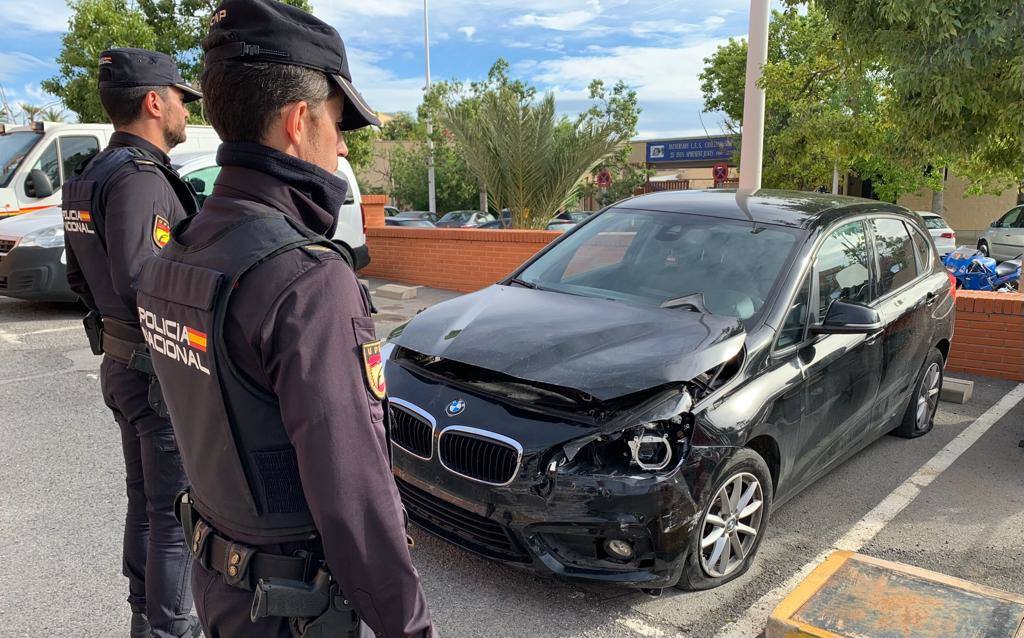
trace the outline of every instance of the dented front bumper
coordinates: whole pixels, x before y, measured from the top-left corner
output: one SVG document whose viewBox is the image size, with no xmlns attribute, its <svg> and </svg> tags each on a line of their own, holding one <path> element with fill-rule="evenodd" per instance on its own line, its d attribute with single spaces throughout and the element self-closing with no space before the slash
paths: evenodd
<svg viewBox="0 0 1024 638">
<path fill-rule="evenodd" d="M 551 483 L 544 484 L 529 479 L 529 470 L 514 483 L 501 487 L 479 484 L 451 474 L 435 460 L 425 460 L 395 449 L 395 472 L 403 498 L 412 520 L 425 530 L 474 553 L 512 565 L 550 572 L 560 577 L 598 581 L 645 588 L 669 587 L 677 582 L 701 511 L 698 505 L 726 448 L 693 448 L 671 471 L 647 475 L 597 475 L 576 471 L 557 474 Z M 629 559 L 611 554 L 606 545 L 611 540 L 624 541 L 633 552 Z"/>
</svg>

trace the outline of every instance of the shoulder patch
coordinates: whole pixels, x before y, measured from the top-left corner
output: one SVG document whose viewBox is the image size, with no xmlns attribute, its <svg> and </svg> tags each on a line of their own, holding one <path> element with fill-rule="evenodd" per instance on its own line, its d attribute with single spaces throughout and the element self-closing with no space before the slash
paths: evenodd
<svg viewBox="0 0 1024 638">
<path fill-rule="evenodd" d="M 155 215 L 153 224 L 152 237 L 155 246 L 159 249 L 163 248 L 169 242 L 171 229 L 168 220 L 159 215 Z"/>
<path fill-rule="evenodd" d="M 301 250 L 318 261 L 321 261 L 340 258 L 340 256 L 333 250 L 325 246 L 314 244 L 309 244 L 301 247 Z"/>
</svg>

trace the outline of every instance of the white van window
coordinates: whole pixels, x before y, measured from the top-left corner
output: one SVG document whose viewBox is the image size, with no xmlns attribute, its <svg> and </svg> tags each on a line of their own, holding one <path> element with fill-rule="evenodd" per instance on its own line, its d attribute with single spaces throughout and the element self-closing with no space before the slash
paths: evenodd
<svg viewBox="0 0 1024 638">
<path fill-rule="evenodd" d="M 93 136 L 65 136 L 60 138 L 60 150 L 63 166 L 63 176 L 65 180 L 69 179 L 95 155 L 99 152 L 99 140 Z"/>
<path fill-rule="evenodd" d="M 33 167 L 33 170 L 40 170 L 47 176 L 55 193 L 61 187 L 62 183 L 60 172 L 60 165 L 56 140 L 54 140 L 45 150 L 40 158 Z M 35 194 L 26 192 L 29 197 L 35 197 Z"/>
<path fill-rule="evenodd" d="M 42 136 L 30 131 L 17 131 L 0 136 L 0 187 L 6 187 L 24 158 L 31 150 Z"/>
</svg>

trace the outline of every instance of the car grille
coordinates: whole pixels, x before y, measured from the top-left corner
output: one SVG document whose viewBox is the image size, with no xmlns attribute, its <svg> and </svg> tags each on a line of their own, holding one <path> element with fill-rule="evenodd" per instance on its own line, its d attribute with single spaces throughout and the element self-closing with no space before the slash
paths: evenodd
<svg viewBox="0 0 1024 638">
<path fill-rule="evenodd" d="M 440 462 L 449 470 L 475 480 L 491 484 L 500 485 L 506 484 L 514 478 L 518 470 L 521 452 L 511 445 L 489 438 L 483 433 L 475 433 L 456 428 L 450 428 L 442 432 L 438 445 Z"/>
<path fill-rule="evenodd" d="M 431 459 L 433 431 L 432 424 L 392 403 L 390 405 L 391 423 L 391 438 L 394 443 L 412 454 L 425 459 Z"/>
<path fill-rule="evenodd" d="M 0 261 L 14 248 L 18 241 L 4 238 L 0 238 Z"/>
<path fill-rule="evenodd" d="M 493 520 L 474 513 L 443 500 L 400 479 L 395 478 L 403 502 L 412 520 L 427 531 L 465 549 L 493 559 L 511 562 L 528 563 L 531 559 L 506 532 L 503 526 Z"/>
</svg>

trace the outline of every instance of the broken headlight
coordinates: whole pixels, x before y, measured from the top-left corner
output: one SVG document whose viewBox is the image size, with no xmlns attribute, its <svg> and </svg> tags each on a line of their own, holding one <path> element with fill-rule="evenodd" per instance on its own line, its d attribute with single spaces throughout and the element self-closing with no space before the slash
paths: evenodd
<svg viewBox="0 0 1024 638">
<path fill-rule="evenodd" d="M 617 432 L 606 433 L 583 445 L 573 459 L 574 465 L 587 471 L 634 472 L 658 472 L 674 466 L 683 455 L 692 426 L 692 400 L 688 392 L 684 391 L 658 407 L 647 412 L 633 422 L 638 425 L 628 426 Z M 549 472 L 557 468 L 549 466 Z"/>
</svg>

